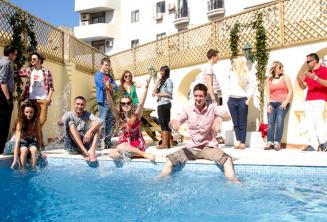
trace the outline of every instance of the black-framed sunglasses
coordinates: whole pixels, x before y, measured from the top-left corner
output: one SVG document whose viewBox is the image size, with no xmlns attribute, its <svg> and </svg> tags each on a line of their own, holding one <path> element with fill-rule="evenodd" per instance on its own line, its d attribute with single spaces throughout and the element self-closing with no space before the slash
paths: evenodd
<svg viewBox="0 0 327 222">
<path fill-rule="evenodd" d="M 311 62 L 315 60 L 310 60 L 305 62 L 308 64 Z"/>
<path fill-rule="evenodd" d="M 130 106 L 131 104 L 131 102 L 120 102 L 120 105 L 123 106 Z"/>
</svg>

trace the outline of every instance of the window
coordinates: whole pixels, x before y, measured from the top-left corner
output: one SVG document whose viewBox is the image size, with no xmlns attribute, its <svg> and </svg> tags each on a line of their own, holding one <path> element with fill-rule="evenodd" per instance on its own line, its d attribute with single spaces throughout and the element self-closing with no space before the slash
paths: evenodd
<svg viewBox="0 0 327 222">
<path fill-rule="evenodd" d="M 98 49 L 100 52 L 105 53 L 105 40 L 98 40 L 96 41 L 92 41 L 91 44 L 94 48 Z"/>
<path fill-rule="evenodd" d="M 131 48 L 136 48 L 139 44 L 139 39 L 134 39 L 136 40 L 132 40 L 131 43 Z"/>
<path fill-rule="evenodd" d="M 159 13 L 165 13 L 165 1 L 160 1 L 162 2 L 157 2 L 156 5 L 156 12 Z"/>
<path fill-rule="evenodd" d="M 138 22 L 139 20 L 139 10 L 134 10 L 136 11 L 132 11 L 131 14 L 131 23 Z"/>
<path fill-rule="evenodd" d="M 224 7 L 224 1 L 222 0 L 209 0 L 208 3 L 208 11 L 209 11 L 222 8 Z"/>
<path fill-rule="evenodd" d="M 91 24 L 104 23 L 105 23 L 105 12 L 99 12 L 101 13 L 97 13 L 91 14 Z"/>
<path fill-rule="evenodd" d="M 166 33 L 165 32 L 163 33 L 157 34 L 156 39 L 159 40 L 165 37 L 166 37 Z"/>
<path fill-rule="evenodd" d="M 186 0 L 178 0 L 177 5 L 178 3 L 177 7 L 177 11 L 176 18 L 188 17 L 189 16 L 188 7 L 188 1 Z"/>
</svg>

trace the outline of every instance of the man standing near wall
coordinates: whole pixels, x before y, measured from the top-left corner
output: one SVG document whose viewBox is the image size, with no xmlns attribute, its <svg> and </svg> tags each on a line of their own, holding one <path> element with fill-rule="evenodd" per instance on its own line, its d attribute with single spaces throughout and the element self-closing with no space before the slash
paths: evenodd
<svg viewBox="0 0 327 222">
<path fill-rule="evenodd" d="M 44 56 L 37 52 L 33 52 L 30 57 L 31 66 L 28 68 L 20 71 L 20 76 L 26 76 L 27 80 L 25 85 L 24 90 L 20 99 L 23 101 L 27 99 L 36 101 L 40 108 L 40 123 L 42 127 L 45 123 L 47 119 L 47 113 L 49 104 L 50 106 L 52 96 L 54 91 L 53 79 L 52 74 L 49 70 L 42 66 L 45 59 Z"/>
<path fill-rule="evenodd" d="M 13 96 L 15 85 L 14 78 L 14 74 L 12 66 L 12 61 L 13 63 L 17 56 L 17 49 L 13 46 L 9 45 L 4 47 L 4 55 L 0 62 L 0 82 L 1 86 L 0 95 L 0 154 L 2 154 L 8 136 L 10 125 L 11 116 L 13 108 Z"/>
<path fill-rule="evenodd" d="M 106 99 L 106 90 L 108 90 L 112 92 L 118 90 L 118 87 L 114 80 L 111 76 L 109 76 L 109 80 L 110 84 L 105 84 L 104 80 L 106 73 L 108 73 L 110 69 L 110 64 L 111 66 L 110 60 L 107 58 L 103 58 L 101 61 L 101 65 L 99 71 L 96 72 L 94 78 L 96 89 L 96 94 L 98 106 L 99 113 L 99 117 L 102 119 L 105 132 L 105 136 L 104 141 L 105 149 L 109 149 L 111 146 L 111 132 L 113 117 L 109 102 Z"/>
<path fill-rule="evenodd" d="M 327 68 L 323 66 L 319 65 L 319 58 L 317 54 L 314 53 L 307 55 L 306 61 L 308 72 L 303 74 L 299 74 L 297 79 L 300 87 L 304 90 L 308 87 L 305 103 L 305 113 L 309 138 L 309 145 L 304 149 L 307 151 L 319 150 L 322 151 L 327 151 L 327 143 L 325 134 L 326 130 L 324 126 L 324 115 L 327 98 Z"/>
<path fill-rule="evenodd" d="M 208 62 L 201 68 L 202 72 L 203 83 L 207 86 L 208 90 L 208 95 L 207 99 L 209 103 L 216 103 L 221 106 L 219 99 L 219 91 L 220 87 L 215 74 L 214 71 L 214 67 L 213 67 L 218 61 L 218 51 L 213 49 L 209 49 L 207 53 Z"/>
</svg>

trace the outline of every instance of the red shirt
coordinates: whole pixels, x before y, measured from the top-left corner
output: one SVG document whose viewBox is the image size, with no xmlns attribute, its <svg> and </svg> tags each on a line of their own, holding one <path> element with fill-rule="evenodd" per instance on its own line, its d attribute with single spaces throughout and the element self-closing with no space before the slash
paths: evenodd
<svg viewBox="0 0 327 222">
<path fill-rule="evenodd" d="M 306 95 L 306 100 L 323 100 L 327 101 L 327 87 L 324 86 L 320 84 L 316 81 L 312 79 L 306 77 L 304 81 L 307 83 L 308 87 L 307 96 Z M 327 80 L 327 67 L 321 66 L 318 69 L 311 71 L 321 79 Z"/>
</svg>

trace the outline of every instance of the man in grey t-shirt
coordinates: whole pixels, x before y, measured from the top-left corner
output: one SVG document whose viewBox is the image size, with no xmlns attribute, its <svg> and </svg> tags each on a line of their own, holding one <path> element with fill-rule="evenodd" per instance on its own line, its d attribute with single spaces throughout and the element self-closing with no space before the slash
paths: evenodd
<svg viewBox="0 0 327 222">
<path fill-rule="evenodd" d="M 74 110 L 65 113 L 62 117 L 58 125 L 64 125 L 66 130 L 65 143 L 65 149 L 77 152 L 83 155 L 87 160 L 92 161 L 96 161 L 96 156 L 95 152 L 96 150 L 96 146 L 99 134 L 99 129 L 102 125 L 103 121 L 88 111 L 84 111 L 86 103 L 85 97 L 79 96 L 74 99 Z"/>
<path fill-rule="evenodd" d="M 10 125 L 11 116 L 13 108 L 13 95 L 15 87 L 14 74 L 12 66 L 12 62 L 14 62 L 17 56 L 17 49 L 13 46 L 9 45 L 4 47 L 4 55 L 0 62 L 0 85 L 1 83 L 0 90 L 0 154 L 2 154 L 8 136 Z"/>
</svg>

